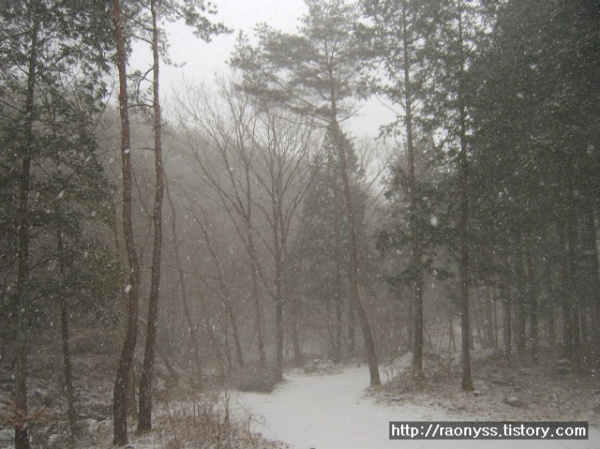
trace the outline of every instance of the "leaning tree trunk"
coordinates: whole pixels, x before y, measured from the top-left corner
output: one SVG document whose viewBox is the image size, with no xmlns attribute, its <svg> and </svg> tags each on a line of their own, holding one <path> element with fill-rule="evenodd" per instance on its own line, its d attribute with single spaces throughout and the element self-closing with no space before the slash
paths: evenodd
<svg viewBox="0 0 600 449">
<path fill-rule="evenodd" d="M 126 288 L 127 294 L 127 327 L 118 366 L 113 395 L 113 441 L 115 445 L 123 446 L 128 443 L 127 422 L 127 396 L 128 376 L 131 369 L 137 337 L 137 326 L 139 310 L 139 293 L 140 275 L 139 264 L 134 239 L 132 215 L 132 180 L 130 126 L 128 109 L 125 38 L 123 33 L 120 0 L 113 0 L 114 39 L 117 51 L 117 61 L 119 76 L 119 94 L 121 133 L 121 144 L 123 187 L 122 197 L 123 205 L 123 229 L 129 269 L 129 282 Z"/>
<path fill-rule="evenodd" d="M 245 365 L 240 339 L 238 328 L 237 320 L 231 306 L 229 303 L 229 297 L 225 305 L 227 314 L 232 328 L 232 335 L 234 340 L 234 344 L 236 352 L 236 357 L 238 365 L 242 369 Z"/>
<path fill-rule="evenodd" d="M 152 26 L 153 79 L 154 136 L 155 148 L 155 163 L 156 185 L 153 215 L 154 235 L 148 317 L 148 323 L 142 373 L 140 378 L 138 431 L 152 430 L 152 387 L 158 320 L 158 306 L 160 294 L 160 284 L 162 253 L 162 209 L 164 193 L 164 176 L 162 154 L 162 132 L 159 81 L 159 70 L 160 60 L 158 44 L 157 6 L 155 0 L 151 0 Z"/>
<path fill-rule="evenodd" d="M 346 212 L 348 239 L 349 273 L 349 283 L 351 300 L 355 306 L 357 312 L 363 335 L 368 362 L 370 375 L 370 382 L 371 386 L 379 386 L 381 383 L 379 372 L 377 355 L 373 336 L 366 312 L 360 300 L 358 285 L 358 249 L 351 192 L 350 187 L 346 154 L 342 132 L 337 121 L 337 109 L 334 92 L 331 95 L 332 116 L 331 129 L 337 149 L 340 163 Z"/>
</svg>

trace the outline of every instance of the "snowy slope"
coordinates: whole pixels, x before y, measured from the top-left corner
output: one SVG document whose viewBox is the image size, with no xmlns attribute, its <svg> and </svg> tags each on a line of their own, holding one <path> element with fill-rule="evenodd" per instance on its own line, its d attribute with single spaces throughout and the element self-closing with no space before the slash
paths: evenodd
<svg viewBox="0 0 600 449">
<path fill-rule="evenodd" d="M 452 448 L 533 449 L 577 449 L 600 448 L 600 431 L 592 428 L 589 440 L 564 440 L 558 441 L 518 440 L 504 441 L 488 440 L 484 441 L 460 440 L 401 440 L 389 441 L 388 436 L 388 421 L 479 420 L 477 416 L 451 416 L 443 410 L 407 405 L 386 406 L 365 395 L 365 389 L 370 382 L 367 368 L 346 367 L 340 374 L 308 375 L 297 372 L 286 376 L 286 382 L 271 394 L 241 393 L 239 397 L 240 404 L 259 417 L 255 430 L 261 432 L 265 437 L 286 442 L 292 449 L 341 449 Z"/>
</svg>

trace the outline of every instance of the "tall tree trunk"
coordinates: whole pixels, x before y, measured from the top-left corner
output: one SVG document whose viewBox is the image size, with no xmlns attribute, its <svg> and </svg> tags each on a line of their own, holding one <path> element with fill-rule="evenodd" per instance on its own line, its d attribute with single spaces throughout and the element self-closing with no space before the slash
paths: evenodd
<svg viewBox="0 0 600 449">
<path fill-rule="evenodd" d="M 234 345 L 236 350 L 236 357 L 239 367 L 244 367 L 245 365 L 238 329 L 237 320 L 233 311 L 231 305 L 226 303 L 225 307 L 226 307 L 227 314 L 232 327 L 232 333 L 234 341 Z"/>
<path fill-rule="evenodd" d="M 342 310 L 343 300 L 340 268 L 340 264 L 338 262 L 336 265 L 335 281 L 337 286 L 334 299 L 335 303 L 335 329 L 334 352 L 334 363 L 340 363 L 342 358 Z"/>
<path fill-rule="evenodd" d="M 233 365 L 231 353 L 231 349 L 229 343 L 229 323 L 228 318 L 226 315 L 223 321 L 224 321 L 224 349 L 227 362 L 228 373 L 233 373 Z"/>
<path fill-rule="evenodd" d="M 502 274 L 502 278 L 500 286 L 500 293 L 501 299 L 504 305 L 504 329 L 503 333 L 504 337 L 505 355 L 505 360 L 509 365 L 512 360 L 512 304 L 510 280 L 510 275 L 508 271 L 509 261 L 507 256 L 506 258 L 505 264 L 506 268 L 506 272 Z"/>
<path fill-rule="evenodd" d="M 471 341 L 470 308 L 469 291 L 469 276 L 470 272 L 469 267 L 470 263 L 469 256 L 468 244 L 465 236 L 467 228 L 468 218 L 468 211 L 467 200 L 463 197 L 461 209 L 461 248 L 459 274 L 460 278 L 461 310 L 462 373 L 462 389 L 468 391 L 473 389 L 471 373 L 471 359 L 470 355 Z"/>
<path fill-rule="evenodd" d="M 25 104 L 24 129 L 24 143 L 19 186 L 19 197 L 18 208 L 20 221 L 18 231 L 18 258 L 16 320 L 17 328 L 17 335 L 15 377 L 15 405 L 18 411 L 26 416 L 28 411 L 27 394 L 27 372 L 28 332 L 27 317 L 29 309 L 30 251 L 30 236 L 29 197 L 31 185 L 31 166 L 33 146 L 34 96 L 35 96 L 38 56 L 38 45 L 40 26 L 40 2 L 36 1 L 28 11 L 32 16 L 31 42 L 29 53 L 27 80 L 27 91 Z M 15 426 L 15 449 L 30 449 L 29 431 L 27 422 L 23 422 Z"/>
<path fill-rule="evenodd" d="M 538 293 L 536 282 L 536 278 L 531 245 L 531 238 L 528 237 L 526 241 L 526 249 L 525 247 L 527 270 L 528 288 L 530 323 L 530 357 L 533 362 L 537 362 L 539 358 L 538 350 L 539 346 L 539 330 Z"/>
<path fill-rule="evenodd" d="M 497 291 L 494 285 L 487 290 L 491 290 L 491 296 L 490 300 L 486 301 L 486 319 L 487 339 L 490 347 L 497 348 L 497 328 L 498 330 L 497 321 L 496 311 L 497 297 Z"/>
<path fill-rule="evenodd" d="M 570 159 L 567 164 L 567 173 L 566 173 L 568 189 L 568 213 L 566 219 L 567 266 L 567 293 L 570 328 L 573 347 L 569 357 L 578 364 L 582 361 L 581 346 L 581 340 L 579 320 L 579 313 L 580 303 L 577 294 L 577 280 L 578 274 L 577 259 L 578 229 L 577 225 L 578 213 L 575 202 L 575 191 L 573 167 L 573 163 Z"/>
<path fill-rule="evenodd" d="M 264 342 L 262 318 L 262 312 L 260 302 L 258 274 L 259 266 L 258 257 L 256 253 L 256 248 L 254 242 L 252 224 L 252 205 L 250 172 L 250 168 L 248 162 L 244 160 L 245 164 L 244 168 L 246 188 L 245 191 L 245 214 L 243 214 L 244 226 L 247 239 L 247 250 L 249 254 L 250 261 L 252 288 L 252 298 L 254 306 L 255 329 L 257 338 L 259 357 L 259 362 L 262 367 L 266 367 L 267 363 Z"/>
<path fill-rule="evenodd" d="M 260 300 L 258 277 L 257 257 L 252 236 L 251 235 L 252 230 L 248 230 L 249 241 L 248 245 L 251 250 L 250 253 L 251 276 L 252 290 L 252 299 L 254 307 L 254 322 L 258 348 L 259 358 L 259 362 L 262 367 L 266 367 L 267 363 L 264 345 L 263 327 L 262 320 L 262 312 Z"/>
<path fill-rule="evenodd" d="M 470 277 L 469 224 L 469 178 L 466 133 L 466 124 L 467 118 L 465 100 L 465 66 L 463 28 L 462 4 L 459 8 L 458 21 L 460 66 L 459 71 L 459 90 L 458 94 L 460 126 L 460 147 L 459 166 L 460 176 L 460 215 L 459 219 L 460 233 L 460 256 L 459 269 L 461 301 L 462 369 L 462 390 L 468 391 L 473 389 L 471 370 L 471 358 L 470 354 L 471 344 L 470 307 L 469 289 Z"/>
<path fill-rule="evenodd" d="M 301 367 L 304 362 L 304 358 L 302 352 L 299 335 L 298 328 L 298 309 L 297 298 L 294 297 L 290 304 L 291 331 L 292 337 L 292 341 L 294 352 L 294 363 L 296 367 Z"/>
<path fill-rule="evenodd" d="M 151 0 L 152 28 L 153 78 L 154 139 L 156 185 L 153 215 L 154 234 L 150 290 L 148 308 L 148 323 L 142 373 L 140 378 L 138 431 L 146 431 L 152 429 L 152 387 L 158 319 L 158 305 L 160 297 L 160 285 L 162 254 L 162 209 L 164 193 L 164 174 L 162 152 L 162 132 L 159 78 L 160 59 L 158 45 L 158 38 L 157 9 L 156 0 Z"/>
<path fill-rule="evenodd" d="M 282 207 L 282 193 L 279 176 L 272 181 L 274 185 L 274 195 L 272 207 L 273 211 L 273 248 L 275 271 L 274 275 L 275 281 L 274 299 L 275 303 L 275 329 L 276 343 L 275 368 L 277 376 L 283 380 L 284 356 L 284 329 L 283 320 L 285 269 L 284 253 L 285 249 L 284 232 L 280 226 L 283 226 Z"/>
<path fill-rule="evenodd" d="M 114 436 L 113 441 L 114 445 L 125 446 L 128 442 L 127 419 L 127 393 L 128 376 L 131 368 L 137 337 L 137 329 L 139 310 L 139 296 L 140 274 L 138 258 L 135 245 L 132 218 L 132 178 L 130 128 L 128 108 L 125 38 L 123 33 L 120 0 L 113 0 L 113 15 L 115 44 L 117 49 L 117 60 L 119 76 L 119 94 L 121 133 L 122 170 L 123 182 L 123 227 L 129 270 L 129 282 L 126 288 L 128 296 L 127 315 L 127 327 L 118 366 L 113 395 L 113 426 Z"/>
<path fill-rule="evenodd" d="M 569 358 L 572 357 L 574 350 L 573 327 L 574 329 L 573 318 L 571 308 L 571 303 L 569 282 L 569 268 L 568 247 L 566 239 L 566 224 L 561 222 L 558 227 L 559 247 L 561 251 L 560 268 L 561 273 L 562 295 L 561 301 L 563 320 L 563 341 L 564 355 Z"/>
<path fill-rule="evenodd" d="M 527 335 L 526 331 L 527 313 L 525 302 L 527 287 L 525 276 L 522 241 L 523 239 L 521 232 L 515 232 L 515 250 L 516 254 L 515 259 L 515 271 L 517 292 L 516 301 L 516 346 L 518 357 L 523 358 L 526 352 L 526 341 Z"/>
<path fill-rule="evenodd" d="M 250 169 L 246 162 L 244 169 L 245 170 L 246 194 L 245 200 L 246 204 L 246 213 L 243 215 L 244 225 L 247 241 L 247 249 L 250 260 L 251 277 L 252 285 L 252 298 L 254 306 L 255 329 L 257 338 L 259 357 L 259 362 L 262 367 L 267 367 L 266 356 L 264 345 L 263 327 L 262 320 L 262 312 L 260 302 L 258 274 L 259 264 L 253 237 L 252 220 L 252 203 L 251 192 Z"/>
<path fill-rule="evenodd" d="M 583 214 L 582 233 L 582 241 L 584 249 L 584 265 L 586 272 L 586 279 L 588 300 L 592 311 L 592 344 L 594 363 L 596 368 L 600 368 L 600 271 L 598 261 L 597 238 L 597 234 L 594 216 L 595 214 L 593 202 L 591 196 L 593 192 L 586 192 Z"/>
<path fill-rule="evenodd" d="M 335 95 L 332 91 L 331 97 L 332 113 L 332 118 L 331 129 L 338 152 L 343 185 L 343 191 L 345 203 L 347 219 L 350 296 L 357 312 L 364 340 L 370 375 L 370 382 L 371 386 L 379 386 L 381 383 L 378 365 L 377 355 L 373 336 L 366 312 L 360 300 L 358 284 L 358 249 L 354 219 L 354 215 L 348 171 L 348 165 L 347 161 L 343 135 L 337 120 L 337 108 L 335 100 Z"/>
<path fill-rule="evenodd" d="M 284 341 L 283 340 L 284 331 L 283 333 L 283 303 L 281 299 L 275 301 L 275 335 L 276 339 L 275 356 L 275 371 L 276 375 L 280 380 L 283 379 L 284 350 L 283 345 Z"/>
<path fill-rule="evenodd" d="M 530 333 L 529 337 L 530 343 L 530 356 L 533 362 L 538 361 L 539 355 L 538 351 L 539 345 L 539 317 L 538 294 L 535 271 L 531 249 L 529 241 L 526 248 L 526 256 L 527 266 L 529 306 L 530 324 Z"/>
<path fill-rule="evenodd" d="M 75 406 L 72 370 L 72 366 L 70 354 L 69 328 L 68 311 L 68 307 L 65 300 L 61 305 L 61 334 L 63 358 L 63 369 L 65 385 L 65 390 L 67 402 L 67 417 L 69 425 L 69 431 L 72 436 L 75 434 L 76 430 L 77 415 Z"/>
<path fill-rule="evenodd" d="M 348 354 L 350 358 L 354 357 L 356 352 L 356 339 L 355 335 L 356 321 L 356 310 L 355 303 L 350 299 L 348 306 Z"/>
<path fill-rule="evenodd" d="M 424 339 L 423 316 L 423 278 L 421 268 L 422 262 L 421 231 L 417 216 L 418 201 L 416 189 L 415 154 L 413 131 L 413 125 L 412 98 L 409 53 L 409 39 L 407 17 L 407 1 L 403 0 L 402 5 L 402 40 L 404 64 L 403 64 L 405 115 L 405 128 L 406 132 L 409 186 L 410 216 L 411 264 L 416 274 L 412 284 L 413 354 L 412 364 L 413 374 L 418 378 L 423 379 L 423 361 Z"/>
<path fill-rule="evenodd" d="M 128 377 L 126 394 L 127 400 L 127 415 L 136 422 L 139 416 L 136 398 L 136 375 L 135 366 L 132 362 L 129 372 Z"/>
<path fill-rule="evenodd" d="M 75 435 L 76 429 L 77 415 L 75 407 L 74 392 L 70 346 L 68 307 L 66 298 L 62 298 L 60 309 L 61 336 L 63 359 L 63 370 L 65 386 L 65 393 L 67 401 L 67 417 L 69 425 L 69 429 L 71 436 Z M 64 248 L 62 232 L 59 230 L 57 234 L 58 250 L 60 255 L 59 264 L 59 270 L 61 278 L 65 276 L 65 269 L 63 259 L 63 252 Z"/>
</svg>

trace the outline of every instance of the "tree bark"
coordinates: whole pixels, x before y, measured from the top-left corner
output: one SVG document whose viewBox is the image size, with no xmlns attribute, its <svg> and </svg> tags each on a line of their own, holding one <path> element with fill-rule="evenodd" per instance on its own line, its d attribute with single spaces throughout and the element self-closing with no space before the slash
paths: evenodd
<svg viewBox="0 0 600 449">
<path fill-rule="evenodd" d="M 304 357 L 303 357 L 298 329 L 298 309 L 297 298 L 293 298 L 290 304 L 291 331 L 292 337 L 292 341 L 294 352 L 294 363 L 296 367 L 301 367 L 304 362 Z"/>
<path fill-rule="evenodd" d="M 343 136 L 337 120 L 337 111 L 335 99 L 335 95 L 331 94 L 332 114 L 332 119 L 331 128 L 338 153 L 343 184 L 343 191 L 345 203 L 347 219 L 349 270 L 350 298 L 356 309 L 361 327 L 368 361 L 370 376 L 370 382 L 371 386 L 379 386 L 381 383 L 378 365 L 377 355 L 373 336 L 366 312 L 361 302 L 358 287 L 358 250 L 352 200 L 349 180 L 347 159 Z"/>
<path fill-rule="evenodd" d="M 459 90 L 458 94 L 460 126 L 460 153 L 459 157 L 460 185 L 460 211 L 459 224 L 460 228 L 459 235 L 460 255 L 459 268 L 461 303 L 462 367 L 462 389 L 467 392 L 473 389 L 471 369 L 471 358 L 470 354 L 471 344 L 470 301 L 469 295 L 470 273 L 469 224 L 469 173 L 466 134 L 466 126 L 467 116 L 466 112 L 464 83 L 465 79 L 465 66 L 463 28 L 462 6 L 459 6 L 458 21 L 458 39 L 460 60 L 459 75 Z"/>
<path fill-rule="evenodd" d="M 75 407 L 74 395 L 74 391 L 71 360 L 70 355 L 69 329 L 68 310 L 67 303 L 63 301 L 61 305 L 61 332 L 63 359 L 63 369 L 65 385 L 65 390 L 67 402 L 67 416 L 71 435 L 74 435 L 76 430 L 77 415 Z"/>
<path fill-rule="evenodd" d="M 250 251 L 249 257 L 250 257 L 251 280 L 252 286 L 252 297 L 254 308 L 254 322 L 257 339 L 260 366 L 264 368 L 267 364 L 264 343 L 262 316 L 262 311 L 260 303 L 260 298 L 258 282 L 258 273 L 256 249 L 254 245 L 250 224 L 247 224 L 248 247 Z"/>
<path fill-rule="evenodd" d="M 414 375 L 419 378 L 423 378 L 423 349 L 424 345 L 423 314 L 423 278 L 421 270 L 422 261 L 421 232 L 417 216 L 417 194 L 415 190 L 416 179 L 415 168 L 415 153 L 413 131 L 412 97 L 410 87 L 411 81 L 409 55 L 408 47 L 409 43 L 406 0 L 402 4 L 402 38 L 404 66 L 404 74 L 405 127 L 406 132 L 409 181 L 409 195 L 411 220 L 410 224 L 411 254 L 411 265 L 415 269 L 416 276 L 412 283 L 413 321 L 413 354 L 412 367 Z"/>
<path fill-rule="evenodd" d="M 577 281 L 578 273 L 577 260 L 578 250 L 577 245 L 578 241 L 577 234 L 577 210 L 575 202 L 575 191 L 573 167 L 572 166 L 573 162 L 569 160 L 566 168 L 566 172 L 568 191 L 568 211 L 566 219 L 567 269 L 567 292 L 566 297 L 568 302 L 567 307 L 569 318 L 570 334 L 572 346 L 572 350 L 568 355 L 575 363 L 580 363 L 582 358 L 581 349 L 581 341 L 579 319 L 578 320 L 580 306 L 577 294 Z"/>
<path fill-rule="evenodd" d="M 275 293 L 274 291 L 275 309 L 276 345 L 276 373 L 279 378 L 283 380 L 284 356 L 284 327 L 283 320 L 285 273 L 285 255 L 286 247 L 283 211 L 283 192 L 281 184 L 281 174 L 277 169 L 272 175 L 271 183 L 273 184 L 272 196 L 273 222 L 273 252 L 275 260 Z"/>
<path fill-rule="evenodd" d="M 276 342 L 275 373 L 279 380 L 283 379 L 283 365 L 284 361 L 283 358 L 284 352 L 283 343 L 283 303 L 280 299 L 275 302 L 275 322 Z"/>
<path fill-rule="evenodd" d="M 68 307 L 66 298 L 63 297 L 60 306 L 61 337 L 63 357 L 63 370 L 65 386 L 65 391 L 67 402 L 67 417 L 69 425 L 69 429 L 71 436 L 75 435 L 76 429 L 77 415 L 75 407 L 74 392 L 70 346 Z M 65 276 L 65 270 L 63 260 L 63 253 L 64 247 L 62 234 L 60 228 L 57 234 L 58 250 L 60 255 L 59 264 L 59 270 L 61 278 Z"/>
<path fill-rule="evenodd" d="M 343 296 L 342 291 L 340 263 L 336 263 L 335 277 L 336 289 L 334 300 L 335 302 L 335 329 L 334 352 L 334 363 L 340 363 L 342 359 L 342 332 L 343 328 L 342 324 L 343 310 Z"/>
<path fill-rule="evenodd" d="M 30 236 L 29 197 L 31 185 L 31 167 L 33 144 L 34 99 L 36 87 L 39 31 L 40 33 L 39 0 L 29 10 L 32 15 L 31 42 L 29 53 L 27 80 L 27 91 L 25 105 L 24 130 L 24 143 L 19 186 L 19 197 L 18 204 L 20 221 L 18 231 L 18 256 L 16 320 L 17 324 L 17 335 L 15 377 L 15 405 L 18 411 L 26 416 L 28 411 L 27 394 L 27 375 L 28 331 L 27 318 L 29 307 L 30 253 Z M 27 421 L 19 424 L 15 427 L 15 449 L 30 449 L 29 431 Z"/>
<path fill-rule="evenodd" d="M 153 76 L 154 141 L 156 185 L 153 215 L 154 234 L 150 291 L 149 298 L 148 323 L 142 373 L 140 378 L 138 431 L 152 430 L 152 386 L 158 322 L 158 307 L 160 296 L 160 285 L 162 254 L 162 209 L 164 193 L 164 174 L 162 152 L 162 132 L 159 78 L 160 59 L 158 45 L 158 36 L 157 9 L 156 0 L 151 0 L 152 30 Z"/>
<path fill-rule="evenodd" d="M 501 289 L 501 296 L 504 306 L 504 327 L 503 331 L 505 351 L 505 361 L 510 365 L 512 358 L 512 304 L 510 286 L 510 277 L 508 272 L 507 272 L 502 275 L 502 279 L 500 287 Z M 508 269 L 508 256 L 506 259 L 506 268 Z"/>
<path fill-rule="evenodd" d="M 530 324 L 530 357 L 533 362 L 537 362 L 539 359 L 538 347 L 539 349 L 539 330 L 538 293 L 535 276 L 535 272 L 531 244 L 531 239 L 527 237 L 525 251 L 527 270 L 529 306 Z"/>
<path fill-rule="evenodd" d="M 245 364 L 239 334 L 237 320 L 233 311 L 230 304 L 225 305 L 228 317 L 232 327 L 232 335 L 234 340 L 234 344 L 236 352 L 236 357 L 239 367 L 242 368 L 246 365 Z"/>
<path fill-rule="evenodd" d="M 525 298 L 527 289 L 526 284 L 523 255 L 522 240 L 523 238 L 521 232 L 515 232 L 515 271 L 517 292 L 516 301 L 516 346 L 518 357 L 522 358 L 526 352 L 526 341 L 527 335 L 526 331 L 527 311 L 525 305 Z"/>
<path fill-rule="evenodd" d="M 573 322 L 573 318 L 571 310 L 571 303 L 569 282 L 569 265 L 568 250 L 566 238 L 566 224 L 561 222 L 558 226 L 558 233 L 559 247 L 561 251 L 560 268 L 560 273 L 562 288 L 562 293 L 561 303 L 563 319 L 563 341 L 564 357 L 571 358 L 574 350 L 573 331 L 574 326 Z"/>
<path fill-rule="evenodd" d="M 123 207 L 123 227 L 129 270 L 129 283 L 126 288 L 127 292 L 127 325 L 118 367 L 113 394 L 113 441 L 114 445 L 125 446 L 128 442 L 127 419 L 127 393 L 128 376 L 131 368 L 137 337 L 137 329 L 139 310 L 139 296 L 140 274 L 138 258 L 135 244 L 132 217 L 132 180 L 130 126 L 128 108 L 125 38 L 123 33 L 120 0 L 113 0 L 113 11 L 114 35 L 117 52 L 117 61 L 119 76 L 119 92 L 123 189 L 122 195 Z"/>
</svg>

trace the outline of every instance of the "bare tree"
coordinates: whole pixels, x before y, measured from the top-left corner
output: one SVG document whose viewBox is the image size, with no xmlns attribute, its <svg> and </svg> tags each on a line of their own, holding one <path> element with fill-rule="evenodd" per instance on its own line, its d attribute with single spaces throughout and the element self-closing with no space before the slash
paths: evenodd
<svg viewBox="0 0 600 449">
<path fill-rule="evenodd" d="M 210 229 L 212 227 L 208 220 L 207 214 L 201 207 L 201 217 L 196 212 L 192 210 L 193 216 L 201 231 L 205 245 L 209 253 L 215 269 L 215 273 L 213 277 L 216 282 L 216 286 L 207 280 L 205 280 L 206 276 L 200 276 L 204 281 L 204 285 L 216 294 L 224 308 L 231 325 L 238 365 L 243 368 L 245 364 L 239 333 L 237 320 L 232 302 L 231 282 L 226 279 L 227 274 L 222 259 L 215 246 Z M 232 278 L 236 272 L 232 272 L 231 274 Z"/>
<path fill-rule="evenodd" d="M 273 299 L 275 310 L 276 371 L 281 377 L 283 365 L 283 310 L 286 300 L 286 268 L 289 238 L 297 208 L 301 204 L 310 175 L 308 159 L 309 150 L 318 145 L 313 128 L 288 111 L 273 109 L 259 110 L 244 93 L 223 86 L 219 99 L 188 99 L 188 114 L 204 135 L 205 151 L 195 151 L 195 159 L 200 173 L 231 220 L 249 257 L 251 268 L 252 293 L 255 306 L 255 321 L 259 337 L 259 354 L 264 365 L 264 345 L 260 328 L 262 320 L 259 299 L 259 281 L 261 281 L 268 295 Z M 269 256 L 267 263 L 258 256 L 257 243 L 261 243 Z"/>
<path fill-rule="evenodd" d="M 259 234 L 272 257 L 273 265 L 271 282 L 264 282 L 269 294 L 273 300 L 275 308 L 276 350 L 275 357 L 277 374 L 282 378 L 284 352 L 283 345 L 283 307 L 289 299 L 288 287 L 289 283 L 287 269 L 290 237 L 297 210 L 305 195 L 307 187 L 314 172 L 313 167 L 309 162 L 310 149 L 318 146 L 313 128 L 297 121 L 298 117 L 287 112 L 274 108 L 266 109 L 259 114 L 260 126 L 255 130 L 257 150 L 255 164 L 251 165 L 254 177 L 259 187 L 259 191 L 255 199 L 258 208 L 269 226 L 269 235 Z M 296 353 L 296 359 L 300 359 L 302 354 Z M 298 343 L 295 347 L 297 353 L 300 349 Z"/>
<path fill-rule="evenodd" d="M 202 384 L 202 364 L 200 352 L 199 339 L 196 330 L 196 326 L 190 311 L 187 285 L 182 264 L 181 257 L 180 245 L 178 236 L 177 217 L 176 209 L 172 200 L 171 193 L 167 185 L 167 197 L 171 212 L 171 227 L 173 236 L 173 240 L 175 263 L 177 271 L 179 285 L 181 289 L 181 295 L 186 323 L 190 331 L 194 356 L 193 360 L 196 370 L 195 376 L 192 377 L 192 387 L 200 387 Z"/>
<path fill-rule="evenodd" d="M 190 131 L 188 133 L 188 143 L 192 149 L 199 177 L 217 197 L 217 201 L 223 208 L 231 220 L 249 258 L 249 269 L 251 276 L 251 295 L 254 306 L 254 323 L 257 340 L 260 365 L 266 366 L 261 306 L 259 289 L 260 269 L 256 244 L 256 233 L 254 227 L 253 185 L 251 181 L 251 168 L 252 152 L 246 149 L 252 142 L 253 136 L 248 133 L 256 124 L 256 117 L 248 117 L 245 112 L 250 106 L 246 99 L 236 98 L 231 95 L 225 97 L 225 104 L 211 103 L 200 95 L 193 96 L 194 90 L 188 88 L 188 97 L 184 104 L 185 113 L 206 137 L 202 138 Z"/>
</svg>

